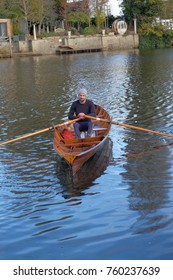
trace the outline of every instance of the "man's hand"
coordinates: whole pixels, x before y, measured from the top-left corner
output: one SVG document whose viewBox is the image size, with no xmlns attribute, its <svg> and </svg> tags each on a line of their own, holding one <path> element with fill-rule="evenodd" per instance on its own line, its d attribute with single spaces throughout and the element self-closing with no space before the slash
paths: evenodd
<svg viewBox="0 0 173 280">
<path fill-rule="evenodd" d="M 80 119 L 85 119 L 85 114 L 83 113 L 79 113 L 78 116 Z"/>
</svg>

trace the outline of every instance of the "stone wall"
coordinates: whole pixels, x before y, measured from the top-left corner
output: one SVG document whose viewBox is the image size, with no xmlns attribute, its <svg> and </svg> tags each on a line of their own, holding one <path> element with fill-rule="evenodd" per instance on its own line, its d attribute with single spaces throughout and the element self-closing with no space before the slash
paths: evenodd
<svg viewBox="0 0 173 280">
<path fill-rule="evenodd" d="M 32 50 L 34 53 L 49 54 L 55 54 L 57 49 L 58 50 L 60 46 L 63 47 L 67 46 L 71 47 L 75 49 L 86 49 L 103 48 L 104 51 L 123 49 L 129 49 L 138 48 L 139 44 L 139 40 L 138 35 L 133 35 L 123 36 L 119 35 L 115 36 L 110 35 L 100 36 L 102 35 L 99 35 L 95 36 L 77 36 L 79 37 L 74 36 L 59 38 L 61 37 L 54 37 L 47 39 L 32 41 Z"/>
<path fill-rule="evenodd" d="M 62 44 L 63 45 L 69 46 L 75 49 L 87 49 L 102 48 L 102 37 L 104 37 L 99 35 L 97 36 L 86 36 L 88 37 L 82 36 L 77 36 L 79 37 L 71 36 L 63 39 Z"/>
<path fill-rule="evenodd" d="M 12 53 L 12 48 L 9 42 L 0 42 L 0 58 L 7 57 L 11 57 Z"/>
<path fill-rule="evenodd" d="M 52 37 L 45 39 L 33 40 L 14 42 L 12 40 L 12 44 L 11 48 L 9 42 L 0 42 L 0 56 L 3 56 L 3 52 L 6 55 L 10 53 L 12 49 L 12 54 L 18 53 L 35 55 L 39 54 L 46 55 L 56 54 L 56 51 L 62 47 L 71 47 L 75 49 L 94 49 L 101 48 L 105 51 L 109 51 L 125 49 L 129 49 L 138 48 L 139 44 L 139 39 L 138 35 L 132 35 L 124 36 L 111 34 L 109 35 L 83 36 L 71 36 L 60 38 L 62 37 Z"/>
<path fill-rule="evenodd" d="M 60 47 L 58 46 L 61 45 L 61 40 L 63 40 L 59 37 L 50 37 L 46 39 L 35 40 L 31 41 L 32 48 L 32 52 L 36 54 L 48 54 L 46 55 L 52 54 L 56 54 L 56 50 Z"/>
<path fill-rule="evenodd" d="M 139 39 L 138 35 L 131 35 L 125 36 L 117 35 L 115 36 L 103 36 L 102 39 L 102 44 L 103 50 L 107 50 L 107 51 L 123 49 L 129 49 L 138 48 L 139 44 Z"/>
</svg>

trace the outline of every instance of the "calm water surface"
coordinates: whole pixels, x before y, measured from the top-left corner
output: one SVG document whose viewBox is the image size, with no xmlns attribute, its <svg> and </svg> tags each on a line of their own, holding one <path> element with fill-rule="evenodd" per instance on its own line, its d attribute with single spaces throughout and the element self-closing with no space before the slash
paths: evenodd
<svg viewBox="0 0 173 280">
<path fill-rule="evenodd" d="M 80 173 L 73 179 L 67 165 L 57 157 L 52 145 L 53 133 L 48 132 L 0 147 L 0 259 L 111 259 L 173 259 L 173 139 L 112 125 L 110 137 L 102 153 L 98 154 L 83 167 Z M 0 103 L 1 107 L 0 122 L 0 142 L 4 141 L 60 123 L 65 120 L 71 103 L 76 97 L 78 90 L 82 87 L 86 87 L 92 100 L 106 109 L 114 120 L 166 133 L 173 134 L 173 49 L 142 52 L 137 50 L 118 52 L 56 56 L 30 57 L 7 59 L 0 60 Z"/>
</svg>

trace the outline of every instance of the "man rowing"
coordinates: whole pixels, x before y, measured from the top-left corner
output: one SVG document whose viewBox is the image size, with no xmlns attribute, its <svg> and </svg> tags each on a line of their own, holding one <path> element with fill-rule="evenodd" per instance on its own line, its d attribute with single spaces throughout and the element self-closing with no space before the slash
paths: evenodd
<svg viewBox="0 0 173 280">
<path fill-rule="evenodd" d="M 76 136 L 79 138 L 81 138 L 81 133 L 82 131 L 86 131 L 87 133 L 87 137 L 89 137 L 91 136 L 92 128 L 92 123 L 90 119 L 89 118 L 85 118 L 85 115 L 89 115 L 95 117 L 96 115 L 95 107 L 93 102 L 91 100 L 87 99 L 87 90 L 83 88 L 84 89 L 80 89 L 78 96 L 78 100 L 74 101 L 71 106 L 70 109 L 68 116 L 69 119 L 72 120 L 78 118 L 80 118 L 80 120 L 73 124 Z"/>
</svg>

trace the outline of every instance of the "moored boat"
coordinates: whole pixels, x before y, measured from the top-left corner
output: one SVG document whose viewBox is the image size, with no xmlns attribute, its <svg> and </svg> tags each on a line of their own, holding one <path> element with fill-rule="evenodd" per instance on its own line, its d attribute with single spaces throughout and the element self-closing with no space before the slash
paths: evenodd
<svg viewBox="0 0 173 280">
<path fill-rule="evenodd" d="M 76 138 L 74 132 L 73 125 L 64 124 L 64 126 L 54 128 L 54 143 L 53 141 L 54 148 L 58 155 L 66 161 L 71 167 L 73 175 L 81 168 L 82 165 L 98 151 L 102 149 L 105 142 L 108 136 L 110 130 L 111 124 L 111 119 L 109 114 L 99 105 L 95 105 L 96 113 L 96 118 L 92 118 L 93 126 L 92 133 L 91 137 Z M 64 131 L 69 132 L 71 137 L 65 136 Z M 99 117 L 103 119 L 108 120 L 107 122 L 99 121 Z"/>
</svg>

